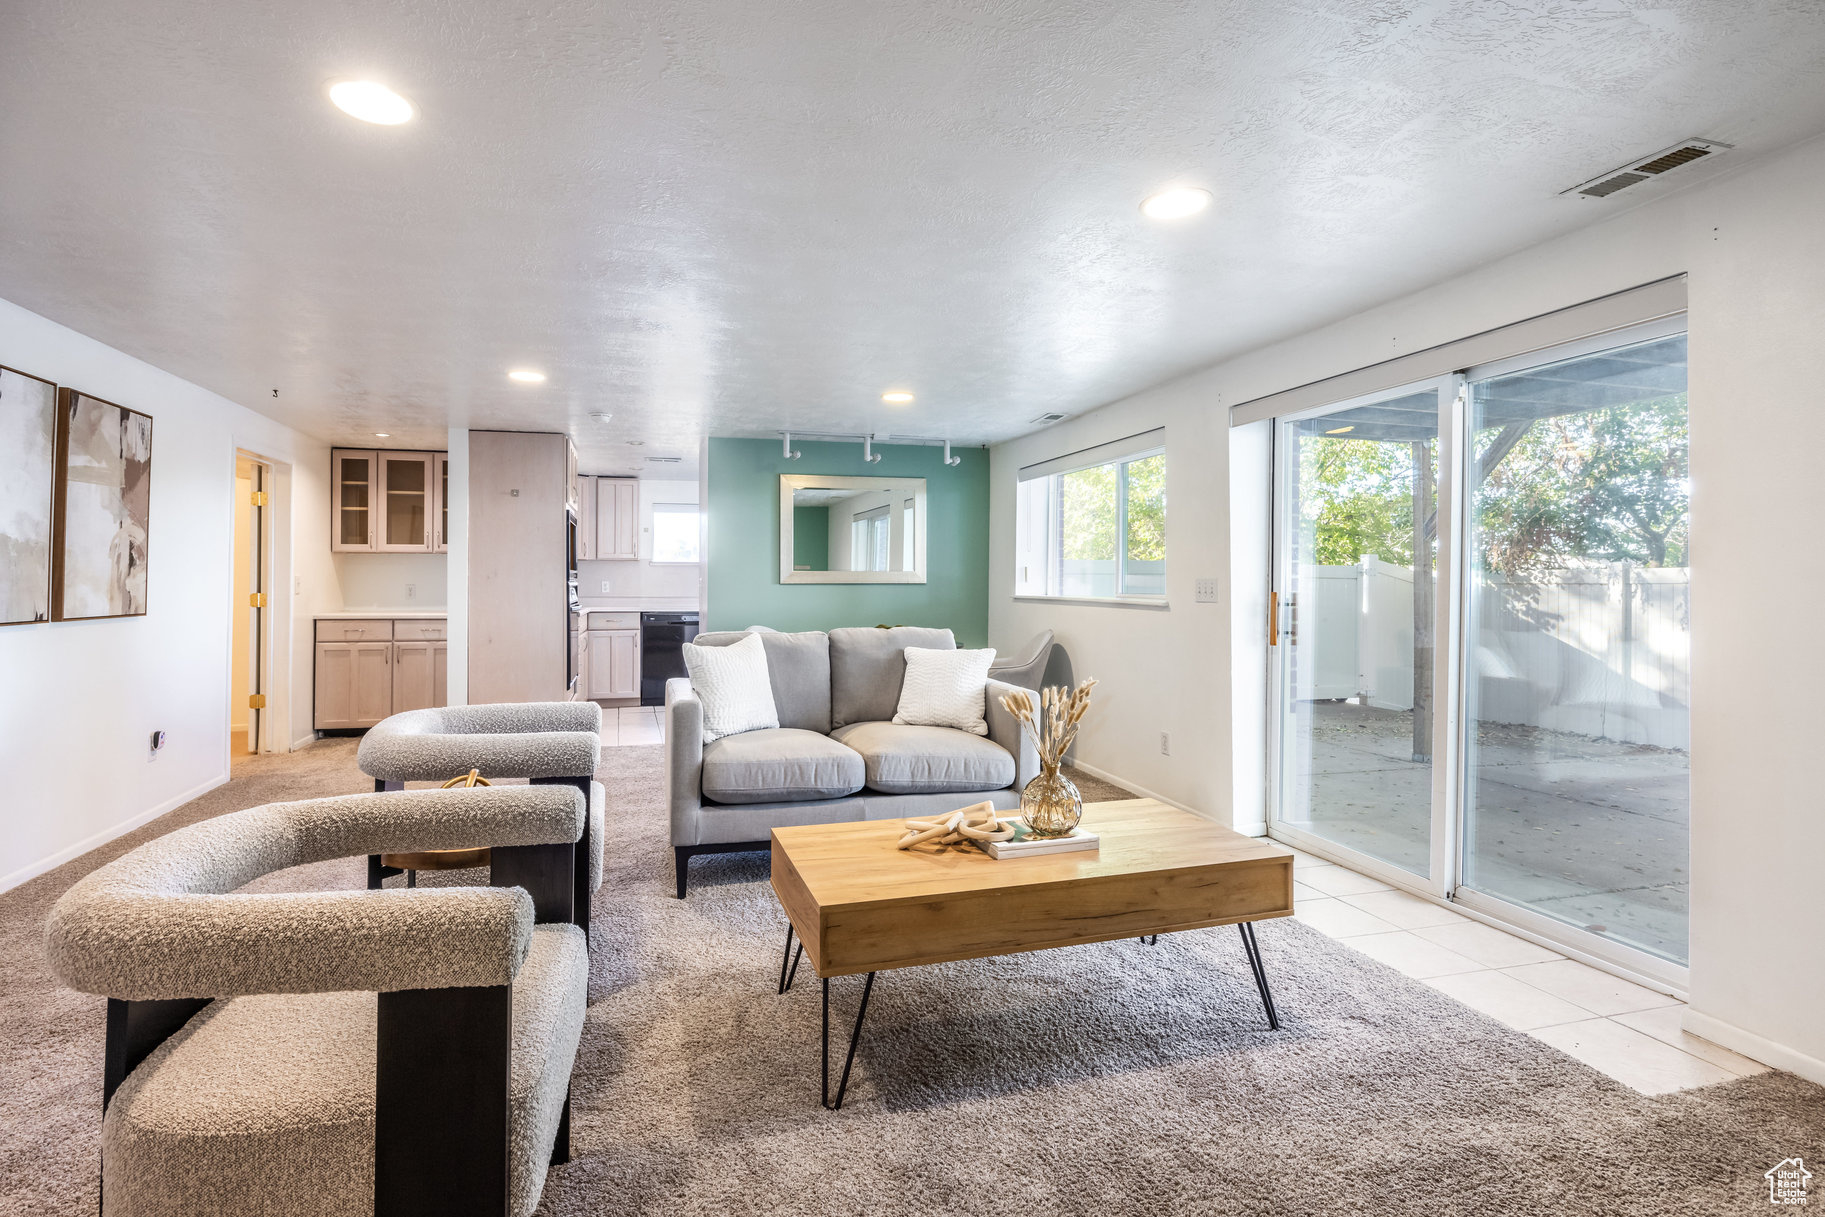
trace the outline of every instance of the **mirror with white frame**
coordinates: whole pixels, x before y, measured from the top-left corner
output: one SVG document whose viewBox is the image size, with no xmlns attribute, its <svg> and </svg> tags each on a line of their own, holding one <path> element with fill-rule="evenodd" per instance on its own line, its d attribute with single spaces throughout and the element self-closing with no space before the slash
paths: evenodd
<svg viewBox="0 0 1825 1217">
<path fill-rule="evenodd" d="M 924 478 L 858 477 L 806 475 L 780 475 L 780 582 L 786 584 L 850 583 L 926 583 L 926 484 Z"/>
</svg>

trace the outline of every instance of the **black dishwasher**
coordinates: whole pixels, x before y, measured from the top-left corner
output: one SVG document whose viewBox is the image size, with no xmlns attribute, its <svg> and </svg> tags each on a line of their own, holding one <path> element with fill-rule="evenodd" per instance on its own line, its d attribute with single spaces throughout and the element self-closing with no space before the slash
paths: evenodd
<svg viewBox="0 0 1825 1217">
<path fill-rule="evenodd" d="M 641 706 L 664 705 L 666 680 L 675 677 L 684 677 L 688 674 L 683 658 L 682 645 L 694 639 L 699 631 L 699 614 L 695 612 L 642 612 L 641 617 Z"/>
</svg>

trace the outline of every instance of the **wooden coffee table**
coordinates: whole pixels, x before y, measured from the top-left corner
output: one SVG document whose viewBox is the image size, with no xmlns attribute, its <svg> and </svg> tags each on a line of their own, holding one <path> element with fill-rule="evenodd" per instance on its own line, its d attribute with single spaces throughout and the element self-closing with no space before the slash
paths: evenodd
<svg viewBox="0 0 1825 1217">
<path fill-rule="evenodd" d="M 1152 799 L 1086 804 L 1082 823 L 1100 836 L 1100 849 L 997 861 L 973 849 L 898 851 L 902 819 L 776 828 L 772 834 L 772 884 L 789 921 L 778 992 L 788 991 L 804 954 L 823 983 L 823 1104 L 833 1110 L 841 1106 L 877 971 L 1137 937 L 1153 942 L 1162 933 L 1236 923 L 1271 1027 L 1279 1023 L 1251 922 L 1293 914 L 1293 854 L 1270 840 L 1251 838 Z M 856 974 L 867 974 L 835 1100 L 829 1093 L 829 978 Z"/>
</svg>

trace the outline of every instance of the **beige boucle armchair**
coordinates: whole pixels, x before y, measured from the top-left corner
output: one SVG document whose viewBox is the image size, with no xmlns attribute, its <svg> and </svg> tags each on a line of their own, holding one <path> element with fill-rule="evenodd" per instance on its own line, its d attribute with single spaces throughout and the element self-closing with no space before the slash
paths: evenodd
<svg viewBox="0 0 1825 1217">
<path fill-rule="evenodd" d="M 562 785 L 356 795 L 256 807 L 177 830 L 86 876 L 58 901 L 47 924 L 48 955 L 59 980 L 107 998 L 102 1195 L 106 1217 L 175 1217 L 212 1212 L 255 1212 L 274 1217 L 391 1217 L 402 1212 L 523 1217 L 538 1204 L 547 1164 L 569 1160 L 569 1078 L 584 1019 L 588 966 L 584 932 L 574 924 L 574 853 L 588 814 L 580 791 Z M 235 890 L 271 871 L 343 856 L 491 845 L 493 886 L 261 894 Z"/>
</svg>

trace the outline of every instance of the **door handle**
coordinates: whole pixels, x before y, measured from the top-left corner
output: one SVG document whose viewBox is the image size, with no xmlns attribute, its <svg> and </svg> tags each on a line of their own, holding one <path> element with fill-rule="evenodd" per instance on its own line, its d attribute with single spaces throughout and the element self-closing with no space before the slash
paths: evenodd
<svg viewBox="0 0 1825 1217">
<path fill-rule="evenodd" d="M 1270 592 L 1270 609 L 1268 621 L 1268 646 L 1272 648 L 1278 646 L 1279 596 L 1277 592 Z"/>
</svg>

